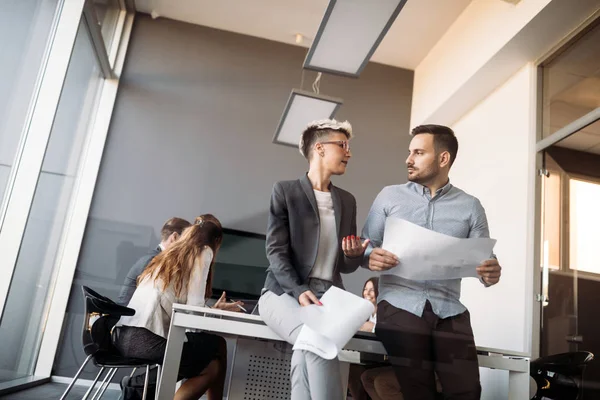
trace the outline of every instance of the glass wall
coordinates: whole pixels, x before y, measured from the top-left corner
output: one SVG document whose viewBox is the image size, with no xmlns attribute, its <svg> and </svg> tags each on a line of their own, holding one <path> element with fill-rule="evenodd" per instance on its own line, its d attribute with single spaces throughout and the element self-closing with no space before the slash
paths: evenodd
<svg viewBox="0 0 600 400">
<path fill-rule="evenodd" d="M 59 0 L 2 0 L 0 8 L 0 80 L 0 210 L 4 207 L 6 192 L 15 160 L 26 128 L 28 117 L 37 89 L 50 43 L 53 37 L 53 28 L 55 24 Z"/>
<path fill-rule="evenodd" d="M 543 65 L 543 87 L 542 91 L 543 99 L 543 138 L 548 136 L 600 106 L 600 51 L 598 51 L 600 40 L 600 20 L 589 26 L 578 38 L 567 45 Z"/>
<path fill-rule="evenodd" d="M 50 375 L 68 295 L 60 285 L 70 286 L 98 171 L 119 80 L 116 75 L 122 66 L 123 56 L 113 51 L 109 61 L 107 52 L 120 49 L 121 40 L 127 40 L 133 17 L 120 0 L 2 0 L 0 4 L 0 166 L 0 251 L 3 255 L 0 267 L 0 395 L 22 385 L 28 385 Z"/>
<path fill-rule="evenodd" d="M 74 184 L 77 179 L 82 151 L 92 124 L 102 78 L 86 26 L 81 21 L 63 88 L 26 227 L 0 327 L 0 368 L 17 376 L 32 374 L 43 329 L 47 298 L 51 289 L 56 255 L 67 218 L 69 205 L 72 198 Z"/>
<path fill-rule="evenodd" d="M 541 356 L 577 351 L 586 351 L 596 354 L 600 353 L 600 328 L 597 323 L 597 305 L 600 300 L 600 263 L 596 254 L 597 241 L 600 234 L 598 206 L 600 202 L 600 122 L 598 113 L 600 103 L 600 19 L 593 22 L 542 65 L 542 115 L 543 123 L 541 137 L 553 142 L 542 150 L 543 159 L 542 232 L 542 291 L 544 295 L 540 343 Z M 600 365 L 592 363 L 586 368 L 583 398 L 600 398 Z M 560 130 L 560 135 L 550 136 Z"/>
</svg>

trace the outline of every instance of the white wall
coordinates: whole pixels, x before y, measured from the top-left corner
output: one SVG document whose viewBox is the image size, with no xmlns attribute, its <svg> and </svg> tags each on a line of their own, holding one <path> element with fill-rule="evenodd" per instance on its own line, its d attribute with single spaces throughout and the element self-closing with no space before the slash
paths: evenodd
<svg viewBox="0 0 600 400">
<path fill-rule="evenodd" d="M 517 6 L 498 0 L 473 0 L 442 38 L 433 48 L 415 70 L 414 92 L 412 106 L 411 126 L 421 123 L 443 104 L 499 51 L 528 23 L 548 4 L 551 0 L 522 0 Z"/>
<path fill-rule="evenodd" d="M 533 180 L 535 176 L 534 146 L 535 142 L 535 66 L 528 64 L 471 111 L 465 115 L 453 126 L 459 141 L 459 154 L 451 172 L 451 181 L 457 186 L 480 199 L 486 210 L 491 236 L 498 240 L 495 251 L 503 268 L 501 282 L 494 287 L 486 288 L 474 279 L 464 279 L 461 300 L 469 308 L 477 345 L 526 352 L 530 351 L 531 339 L 531 313 L 533 305 L 532 281 L 533 277 Z M 507 399 L 507 372 L 481 369 L 484 399 Z"/>
</svg>

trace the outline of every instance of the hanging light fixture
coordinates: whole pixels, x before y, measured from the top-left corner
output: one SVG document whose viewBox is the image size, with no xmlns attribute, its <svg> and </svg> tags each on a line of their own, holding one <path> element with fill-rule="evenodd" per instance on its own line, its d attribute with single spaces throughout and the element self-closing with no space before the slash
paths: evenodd
<svg viewBox="0 0 600 400">
<path fill-rule="evenodd" d="M 332 97 L 297 89 L 293 89 L 288 99 L 273 139 L 273 143 L 291 146 L 297 148 L 301 135 L 307 124 L 312 121 L 321 119 L 332 118 L 343 102 L 342 99 Z"/>
<path fill-rule="evenodd" d="M 304 63 L 304 68 L 317 71 L 352 77 L 358 77 L 366 65 L 407 1 L 408 0 L 379 0 L 375 1 L 359 0 L 330 0 L 324 16 L 312 45 L 310 48 Z"/>
</svg>

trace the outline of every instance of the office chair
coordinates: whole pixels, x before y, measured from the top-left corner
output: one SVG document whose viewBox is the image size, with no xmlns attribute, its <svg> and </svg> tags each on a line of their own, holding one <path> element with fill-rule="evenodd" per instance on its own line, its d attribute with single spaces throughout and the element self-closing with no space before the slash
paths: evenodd
<svg viewBox="0 0 600 400">
<path fill-rule="evenodd" d="M 133 368 L 146 367 L 146 374 L 142 399 L 146 400 L 148 386 L 150 366 L 157 363 L 148 360 L 129 358 L 121 356 L 112 343 L 110 332 L 121 316 L 130 316 L 135 314 L 135 310 L 121 305 L 85 286 L 82 286 L 84 301 L 84 319 L 82 337 L 83 347 L 86 358 L 60 399 L 64 400 L 88 362 L 92 360 L 100 369 L 92 384 L 85 394 L 82 400 L 86 400 L 91 393 L 102 374 L 107 369 L 106 374 L 101 384 L 93 395 L 92 400 L 97 400 L 101 398 L 119 368 Z M 157 373 L 160 375 L 160 368 Z"/>
<path fill-rule="evenodd" d="M 536 382 L 537 386 L 537 390 L 535 395 L 531 400 L 577 400 L 581 398 L 583 387 L 583 374 L 588 363 L 593 360 L 594 356 L 592 353 L 584 351 L 564 353 L 539 358 L 530 362 L 530 374 Z"/>
</svg>

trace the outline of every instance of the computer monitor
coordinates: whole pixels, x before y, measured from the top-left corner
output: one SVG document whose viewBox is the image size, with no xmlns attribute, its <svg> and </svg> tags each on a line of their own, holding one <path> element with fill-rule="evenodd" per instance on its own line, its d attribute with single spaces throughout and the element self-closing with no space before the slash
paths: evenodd
<svg viewBox="0 0 600 400">
<path fill-rule="evenodd" d="M 250 306 L 254 304 L 254 300 L 258 300 L 265 282 L 266 270 L 269 264 L 266 256 L 265 245 L 266 235 L 224 228 L 223 242 L 215 260 L 213 276 L 213 299 L 219 297 L 224 289 L 228 299 L 241 300 Z"/>
</svg>

